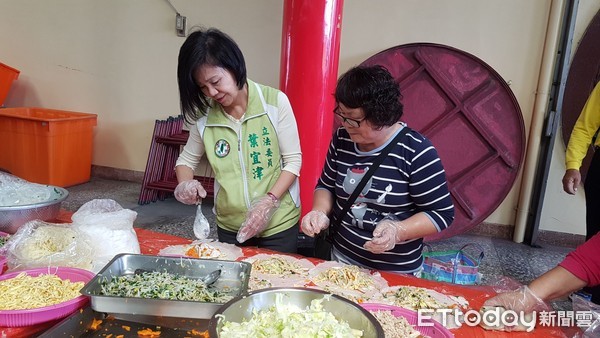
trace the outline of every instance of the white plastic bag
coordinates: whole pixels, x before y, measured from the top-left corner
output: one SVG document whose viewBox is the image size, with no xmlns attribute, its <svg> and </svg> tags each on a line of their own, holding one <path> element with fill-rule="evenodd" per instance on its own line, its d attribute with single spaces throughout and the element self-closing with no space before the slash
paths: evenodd
<svg viewBox="0 0 600 338">
<path fill-rule="evenodd" d="M 210 232 L 210 225 L 207 219 L 203 214 L 202 209 L 202 204 L 197 204 L 197 210 L 193 226 L 194 234 L 198 240 L 203 240 L 207 238 Z"/>
<path fill-rule="evenodd" d="M 581 327 L 582 332 L 575 335 L 574 338 L 591 338 L 600 336 L 600 305 L 595 304 L 576 294 L 572 294 L 570 298 L 571 298 L 573 306 L 573 310 L 580 315 L 587 314 L 587 322 L 585 326 Z"/>
<path fill-rule="evenodd" d="M 0 171 L 0 206 L 10 206 L 34 204 L 46 202 L 49 200 L 52 194 L 52 187 L 45 185 L 29 182 L 16 176 Z"/>
<path fill-rule="evenodd" d="M 91 270 L 93 257 L 93 251 L 90 238 L 76 229 L 72 228 L 70 224 L 59 224 L 49 223 L 38 220 L 33 220 L 21 226 L 17 232 L 9 238 L 2 250 L 7 259 L 9 271 L 21 270 L 42 267 L 57 266 L 74 267 Z"/>
<path fill-rule="evenodd" d="M 72 215 L 73 227 L 86 234 L 93 239 L 92 245 L 95 255 L 93 263 L 92 271 L 97 272 L 101 270 L 115 255 L 122 253 L 140 254 L 140 248 L 136 233 L 133 228 L 133 223 L 137 216 L 136 212 L 132 210 L 123 208 L 115 201 L 111 199 L 95 199 L 84 204 Z"/>
</svg>

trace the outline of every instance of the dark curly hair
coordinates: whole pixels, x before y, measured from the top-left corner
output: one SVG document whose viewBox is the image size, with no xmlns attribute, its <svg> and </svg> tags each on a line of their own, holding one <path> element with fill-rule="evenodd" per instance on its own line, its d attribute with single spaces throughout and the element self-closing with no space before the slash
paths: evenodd
<svg viewBox="0 0 600 338">
<path fill-rule="evenodd" d="M 205 114 L 209 106 L 209 101 L 206 96 L 202 93 L 194 78 L 194 74 L 197 69 L 204 65 L 208 65 L 221 67 L 231 72 L 237 83 L 237 88 L 242 89 L 247 80 L 247 72 L 244 57 L 240 49 L 234 40 L 226 34 L 215 28 L 204 30 L 198 27 L 196 31 L 192 32 L 186 39 L 180 49 L 178 60 L 177 75 L 180 97 L 180 101 L 182 113 L 186 122 L 192 123 L 199 118 L 201 114 Z"/>
<path fill-rule="evenodd" d="M 372 66 L 357 66 L 350 69 L 339 78 L 334 96 L 337 104 L 341 103 L 346 106 L 353 109 L 362 108 L 365 114 L 365 119 L 368 120 L 375 129 L 379 130 L 386 126 L 390 126 L 398 122 L 403 114 L 403 106 L 401 102 L 402 96 L 398 84 L 386 68 L 380 65 Z"/>
</svg>

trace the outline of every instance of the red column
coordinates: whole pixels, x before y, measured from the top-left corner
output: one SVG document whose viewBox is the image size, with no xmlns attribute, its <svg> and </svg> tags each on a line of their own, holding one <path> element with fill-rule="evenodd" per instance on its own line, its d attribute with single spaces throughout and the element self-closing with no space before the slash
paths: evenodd
<svg viewBox="0 0 600 338">
<path fill-rule="evenodd" d="M 334 94 L 338 72 L 343 0 L 285 0 L 284 7 L 282 38 L 282 48 L 280 68 L 280 89 L 286 93 L 289 98 L 297 120 L 303 156 L 303 161 L 300 176 L 300 188 L 302 208 L 302 216 L 311 210 L 313 192 L 323 166 L 331 136 L 333 125 Z"/>
</svg>

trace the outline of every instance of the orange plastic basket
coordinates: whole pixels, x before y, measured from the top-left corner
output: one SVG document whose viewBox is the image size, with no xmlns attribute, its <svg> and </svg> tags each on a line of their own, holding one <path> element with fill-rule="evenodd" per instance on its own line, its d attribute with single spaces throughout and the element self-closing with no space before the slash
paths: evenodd
<svg viewBox="0 0 600 338">
<path fill-rule="evenodd" d="M 19 75 L 20 71 L 4 64 L 0 63 L 0 106 L 2 106 L 7 96 L 13 81 L 17 79 Z"/>
<path fill-rule="evenodd" d="M 0 168 L 28 181 L 42 184 L 46 184 L 64 187 L 79 184 L 89 181 L 91 172 L 93 129 L 97 122 L 97 114 L 92 114 L 32 107 L 25 108 L 8 108 L 0 109 Z"/>
</svg>

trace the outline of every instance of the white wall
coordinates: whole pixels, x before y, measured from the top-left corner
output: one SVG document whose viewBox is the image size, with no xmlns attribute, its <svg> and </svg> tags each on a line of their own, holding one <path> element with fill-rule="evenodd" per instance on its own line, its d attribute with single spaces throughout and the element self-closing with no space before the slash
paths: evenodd
<svg viewBox="0 0 600 338">
<path fill-rule="evenodd" d="M 370 56 L 386 48 L 407 43 L 420 42 L 429 42 L 447 45 L 466 51 L 483 60 L 498 72 L 510 85 L 520 105 L 527 130 L 531 118 L 542 55 L 550 2 L 545 0 L 526 0 L 483 1 L 471 0 L 443 1 L 371 1 L 351 0 L 345 2 L 341 47 L 340 69 L 345 69 L 361 62 Z M 520 176 L 516 181 L 513 188 L 501 205 L 486 221 L 491 223 L 506 224 L 514 224 L 520 181 Z"/>
<path fill-rule="evenodd" d="M 539 229 L 585 235 L 585 215 L 586 211 L 585 204 L 585 196 L 583 186 L 579 187 L 577 194 L 575 196 L 569 195 L 563 191 L 562 184 L 562 177 L 565 172 L 565 160 L 566 142 L 562 136 L 561 127 L 556 131 L 558 132 L 554 145 L 547 187 L 542 210 Z M 586 0 L 580 0 L 573 40 L 572 55 L 577 51 L 577 47 L 589 23 L 600 9 L 600 1 Z"/>
<path fill-rule="evenodd" d="M 22 71 L 5 103 L 7 107 L 34 106 L 94 113 L 98 114 L 98 125 L 95 130 L 93 164 L 144 172 L 154 121 L 179 114 L 176 70 L 178 49 L 185 39 L 174 34 L 175 13 L 166 0 L 0 0 L 0 61 Z M 346 0 L 344 4 L 339 73 L 380 51 L 401 44 L 416 42 L 433 42 L 447 45 L 466 51 L 485 61 L 509 82 L 523 112 L 525 127 L 529 127 L 534 103 L 551 0 L 401 0 Z M 250 78 L 268 85 L 278 87 L 283 0 L 210 0 L 196 1 L 172 0 L 173 5 L 186 17 L 189 25 L 215 26 L 230 34 L 245 52 Z M 485 221 L 503 224 L 514 224 L 520 184 L 520 177 L 501 206 Z M 573 224 L 557 223 L 557 231 L 577 233 L 583 229 L 581 213 L 572 217 Z M 580 7 L 599 8 L 600 0 L 582 0 Z"/>
<path fill-rule="evenodd" d="M 179 107 L 176 71 L 178 49 L 185 39 L 175 35 L 175 13 L 165 0 L 58 0 L 49 2 L 42 0 L 0 1 L 0 49 L 0 61 L 21 71 L 20 76 L 5 103 L 7 107 L 32 106 L 94 113 L 99 115 L 94 140 L 93 164 L 144 172 L 155 119 L 179 115 Z M 279 47 L 282 5 L 279 1 L 260 1 L 260 6 L 253 6 L 247 1 L 172 1 L 178 10 L 187 17 L 190 24 L 200 23 L 210 26 L 215 25 L 230 33 L 245 51 L 252 78 L 277 86 L 278 69 L 271 66 L 279 63 Z"/>
</svg>

